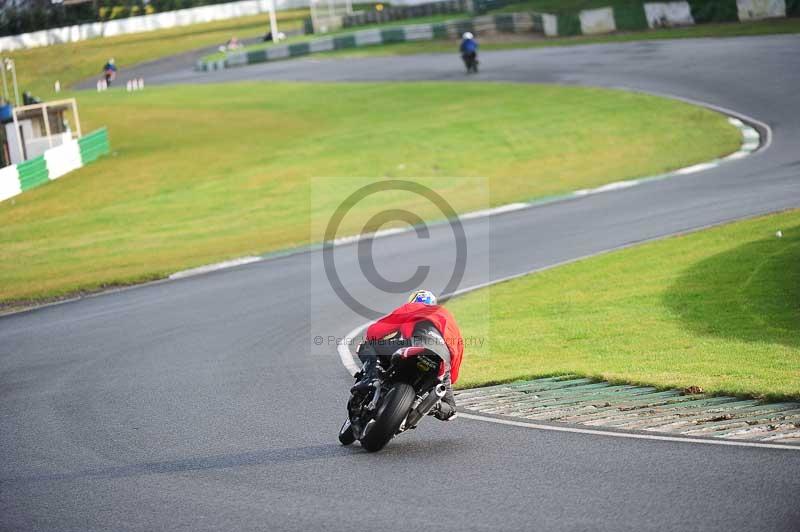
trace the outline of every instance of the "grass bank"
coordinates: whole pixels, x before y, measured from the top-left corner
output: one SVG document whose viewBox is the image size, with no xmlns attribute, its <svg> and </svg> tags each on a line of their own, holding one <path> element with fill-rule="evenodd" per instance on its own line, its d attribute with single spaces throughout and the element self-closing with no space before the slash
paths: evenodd
<svg viewBox="0 0 800 532">
<path fill-rule="evenodd" d="M 488 300 L 488 342 L 471 350 L 465 358 L 462 386 L 569 373 L 617 381 L 681 388 L 700 385 L 706 392 L 754 396 L 771 399 L 800 398 L 800 211 L 791 211 L 654 242 L 567 265 L 496 286 L 449 302 L 467 336 L 486 329 Z M 776 238 L 776 230 L 782 230 L 783 238 Z"/>
<path fill-rule="evenodd" d="M 343 28 L 323 34 L 308 34 L 291 37 L 277 43 L 281 45 L 292 44 L 306 42 L 321 38 L 353 33 L 364 30 L 421 24 L 440 23 L 448 20 L 463 19 L 470 16 L 466 14 L 451 13 L 449 14 L 433 15 L 429 16 L 398 20 L 377 24 L 368 24 L 361 26 Z M 276 43 L 270 42 L 250 45 L 235 51 L 235 53 L 246 52 L 267 49 L 276 45 Z M 203 58 L 203 60 L 210 61 L 221 59 L 228 55 L 224 52 L 216 52 Z"/>
<path fill-rule="evenodd" d="M 65 177 L 0 204 L 0 301 L 47 297 L 150 279 L 200 264 L 307 243 L 309 239 L 311 177 L 333 176 L 345 181 L 397 177 L 416 179 L 439 191 L 459 212 L 488 206 L 456 176 L 486 176 L 493 205 L 552 194 L 665 171 L 703 161 L 738 149 L 739 133 L 720 115 L 683 103 L 645 95 L 597 89 L 519 84 L 376 83 L 334 84 L 251 83 L 216 86 L 160 87 L 137 93 L 115 91 L 79 95 L 86 128 L 108 125 L 114 154 Z M 342 228 L 355 233 L 383 204 L 362 210 Z M 421 216 L 437 216 L 423 210 Z"/>
<path fill-rule="evenodd" d="M 54 81 L 59 80 L 64 88 L 93 75 L 100 77 L 102 68 L 108 58 L 114 57 L 124 78 L 124 68 L 143 62 L 208 46 L 223 44 L 234 35 L 240 39 L 264 35 L 269 27 L 268 14 L 264 14 L 215 22 L 85 41 L 17 51 L 5 54 L 15 60 L 19 79 L 20 91 L 26 90 L 44 99 L 52 98 Z M 278 19 L 282 22 L 281 29 L 300 28 L 308 10 L 278 11 Z"/>
</svg>

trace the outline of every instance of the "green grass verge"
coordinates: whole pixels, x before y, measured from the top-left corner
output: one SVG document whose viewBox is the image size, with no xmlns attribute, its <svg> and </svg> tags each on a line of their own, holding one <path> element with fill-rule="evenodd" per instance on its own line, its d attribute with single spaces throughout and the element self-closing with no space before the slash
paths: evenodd
<svg viewBox="0 0 800 532">
<path fill-rule="evenodd" d="M 533 34 L 515 34 L 479 37 L 482 51 L 560 46 L 670 39 L 750 36 L 770 34 L 787 34 L 800 33 L 800 19 L 776 19 L 743 23 L 718 23 L 679 28 L 645 30 L 636 32 L 621 32 L 605 35 L 546 38 Z M 354 57 L 406 55 L 425 53 L 455 53 L 459 43 L 449 40 L 433 40 L 392 44 L 334 51 L 315 55 L 315 57 Z"/>
<path fill-rule="evenodd" d="M 485 176 L 489 180 L 491 205 L 548 195 L 674 169 L 737 150 L 740 134 L 720 115 L 687 104 L 646 95 L 598 89 L 494 83 L 248 84 L 217 86 L 155 87 L 139 93 L 115 91 L 79 95 L 85 127 L 109 126 L 113 155 L 51 183 L 0 204 L 0 301 L 47 297 L 158 277 L 174 271 L 232 257 L 281 249 L 310 242 L 309 186 L 313 176 L 341 176 L 343 186 L 357 176 L 365 178 L 400 177 L 417 179 L 440 192 L 458 211 L 487 207 L 485 200 L 454 176 Z M 388 206 L 381 203 L 362 210 L 342 228 L 350 235 L 358 231 L 368 217 Z M 432 208 L 418 213 L 428 218 L 438 215 Z M 419 201 L 407 207 L 419 211 Z"/>
<path fill-rule="evenodd" d="M 570 264 L 496 286 L 452 301 L 448 305 L 457 317 L 466 335 L 486 334 L 489 342 L 466 353 L 461 387 L 567 373 L 618 381 L 678 388 L 698 386 L 711 393 L 743 395 L 774 399 L 800 399 L 800 211 L 791 211 L 654 242 Z M 780 228 L 784 238 L 774 236 Z"/>
<path fill-rule="evenodd" d="M 262 35 L 267 31 L 269 24 L 267 13 L 259 15 L 215 22 L 85 41 L 17 51 L 6 54 L 15 60 L 19 79 L 20 91 L 26 90 L 44 99 L 53 97 L 53 84 L 58 79 L 64 88 L 95 74 L 100 79 L 102 68 L 108 58 L 114 57 L 124 78 L 125 68 L 142 62 L 207 46 L 224 43 L 234 35 L 241 39 Z M 280 11 L 278 16 L 282 29 L 301 27 L 303 18 L 308 14 L 308 10 Z"/>
</svg>

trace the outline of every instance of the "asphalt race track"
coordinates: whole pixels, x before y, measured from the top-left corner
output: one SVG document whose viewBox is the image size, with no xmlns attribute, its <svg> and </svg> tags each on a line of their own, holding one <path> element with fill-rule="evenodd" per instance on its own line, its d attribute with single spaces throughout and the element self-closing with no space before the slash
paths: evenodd
<svg viewBox="0 0 800 532">
<path fill-rule="evenodd" d="M 7 530 L 632 530 L 800 530 L 800 452 L 640 440 L 534 430 L 463 419 L 447 425 L 426 419 L 415 433 L 404 434 L 378 455 L 339 446 L 336 438 L 351 381 L 332 346 L 313 347 L 313 334 L 343 335 L 365 320 L 346 309 L 326 285 L 316 251 L 169 282 L 159 283 L 0 318 L 0 528 Z M 480 79 L 618 86 L 691 98 L 729 108 L 769 124 L 773 134 L 771 146 L 748 158 L 692 175 L 464 223 L 467 239 L 483 255 L 487 268 L 468 268 L 463 285 L 473 284 L 664 235 L 800 205 L 800 36 L 664 41 L 483 53 Z M 456 54 L 413 57 L 288 61 L 214 73 L 152 72 L 146 83 L 257 80 L 464 80 Z M 388 278 L 402 278 L 404 258 L 414 251 L 435 266 L 447 264 L 454 252 L 449 226 L 436 226 L 427 240 L 410 233 L 375 241 L 378 270 Z M 362 275 L 346 245 L 338 250 L 342 282 L 358 286 Z M 358 295 L 385 310 L 399 301 L 365 287 Z M 431 287 L 450 274 L 436 269 Z"/>
</svg>

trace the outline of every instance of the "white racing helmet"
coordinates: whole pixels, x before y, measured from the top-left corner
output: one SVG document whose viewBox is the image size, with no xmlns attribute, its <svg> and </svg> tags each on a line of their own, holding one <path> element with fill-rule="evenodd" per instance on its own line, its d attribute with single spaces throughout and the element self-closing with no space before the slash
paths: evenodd
<svg viewBox="0 0 800 532">
<path fill-rule="evenodd" d="M 471 32 L 467 31 L 468 32 L 463 33 L 462 38 L 466 40 L 467 39 L 473 39 L 474 37 L 474 36 Z"/>
<path fill-rule="evenodd" d="M 437 305 L 437 299 L 435 295 L 431 292 L 427 290 L 417 290 L 411 294 L 408 300 L 409 303 L 422 303 L 428 305 Z"/>
</svg>

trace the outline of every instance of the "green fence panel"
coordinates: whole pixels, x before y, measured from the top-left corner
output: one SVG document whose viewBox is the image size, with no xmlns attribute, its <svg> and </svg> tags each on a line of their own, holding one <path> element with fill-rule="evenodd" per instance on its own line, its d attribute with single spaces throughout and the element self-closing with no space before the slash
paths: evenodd
<svg viewBox="0 0 800 532">
<path fill-rule="evenodd" d="M 81 160 L 84 165 L 94 161 L 104 155 L 110 154 L 110 145 L 106 128 L 102 128 L 91 133 L 79 139 L 78 142 L 80 150 Z"/>
<path fill-rule="evenodd" d="M 542 15 L 537 13 L 531 13 L 532 19 L 533 30 L 537 32 L 544 32 L 544 24 Z"/>
<path fill-rule="evenodd" d="M 384 44 L 392 43 L 405 42 L 405 32 L 403 28 L 389 28 L 381 30 L 382 40 Z"/>
<path fill-rule="evenodd" d="M 294 57 L 299 56 L 306 55 L 310 53 L 310 43 L 298 43 L 296 44 L 291 44 L 288 48 L 290 57 Z"/>
<path fill-rule="evenodd" d="M 559 36 L 569 36 L 582 34 L 580 19 L 578 15 L 572 14 L 559 14 L 557 17 L 557 27 Z"/>
<path fill-rule="evenodd" d="M 514 17 L 510 14 L 502 14 L 494 16 L 496 31 L 501 32 L 506 32 L 513 33 L 515 30 Z"/>
<path fill-rule="evenodd" d="M 248 51 L 246 55 L 247 57 L 247 63 L 250 64 L 266 62 L 267 60 L 266 49 L 259 49 L 257 50 Z"/>
<path fill-rule="evenodd" d="M 692 15 L 696 23 L 719 22 L 738 22 L 738 12 L 736 0 L 690 0 L 690 4 Z"/>
<path fill-rule="evenodd" d="M 474 32 L 474 25 L 472 20 L 463 20 L 455 22 L 454 26 L 456 29 L 457 35 L 461 35 L 465 32 Z"/>
<path fill-rule="evenodd" d="M 444 39 L 448 38 L 448 33 L 446 25 L 440 23 L 438 24 L 432 24 L 433 39 Z"/>
<path fill-rule="evenodd" d="M 614 7 L 614 14 L 616 29 L 625 31 L 646 29 L 649 27 L 643 5 L 631 6 Z"/>
<path fill-rule="evenodd" d="M 490 11 L 497 10 L 516 3 L 518 0 L 474 0 L 473 4 L 475 13 L 480 14 L 484 14 Z"/>
<path fill-rule="evenodd" d="M 785 5 L 786 3 L 786 13 L 788 17 L 800 17 L 800 0 L 786 0 Z"/>
<path fill-rule="evenodd" d="M 356 47 L 356 41 L 354 35 L 343 35 L 345 36 L 334 37 L 333 41 L 334 45 L 334 49 L 339 50 L 339 49 L 352 48 Z"/>
<path fill-rule="evenodd" d="M 49 181 L 49 176 L 46 162 L 43 155 L 35 158 L 19 163 L 17 167 L 21 189 L 23 192 L 41 185 Z"/>
</svg>

